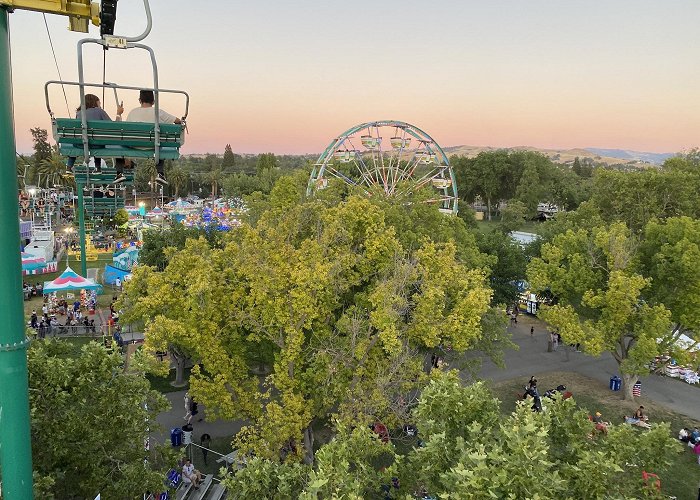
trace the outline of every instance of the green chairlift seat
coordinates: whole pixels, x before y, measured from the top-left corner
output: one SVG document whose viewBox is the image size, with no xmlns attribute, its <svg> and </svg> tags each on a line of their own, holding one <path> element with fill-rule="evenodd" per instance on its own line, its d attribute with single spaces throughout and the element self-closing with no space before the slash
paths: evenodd
<svg viewBox="0 0 700 500">
<path fill-rule="evenodd" d="M 98 121 L 87 121 L 87 128 L 88 143 L 90 156 L 101 158 L 153 158 L 155 153 L 155 125 L 151 123 L 136 122 Z M 54 118 L 53 123 L 53 134 L 62 155 L 73 157 L 82 156 L 84 152 L 82 123 L 80 119 Z M 179 124 L 159 124 L 160 142 L 159 159 L 179 159 L 179 149 L 184 143 L 184 127 Z M 91 173 L 90 180 L 94 178 Z"/>
</svg>

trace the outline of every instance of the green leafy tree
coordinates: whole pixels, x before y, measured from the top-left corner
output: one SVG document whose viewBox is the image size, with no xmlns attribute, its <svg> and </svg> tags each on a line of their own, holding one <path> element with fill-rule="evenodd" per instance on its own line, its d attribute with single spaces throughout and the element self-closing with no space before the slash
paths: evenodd
<svg viewBox="0 0 700 500">
<path fill-rule="evenodd" d="M 117 210 L 113 218 L 115 226 L 120 227 L 121 227 L 128 223 L 129 218 L 129 214 L 128 213 L 125 209 L 121 208 L 121 209 Z"/>
<path fill-rule="evenodd" d="M 278 168 L 278 162 L 276 156 L 272 153 L 265 153 L 258 156 L 256 166 L 256 170 L 259 176 L 265 172 L 268 172 Z"/>
<path fill-rule="evenodd" d="M 572 169 L 575 174 L 579 176 L 582 176 L 582 168 L 580 160 L 578 156 L 576 156 L 573 163 Z"/>
<path fill-rule="evenodd" d="M 51 158 L 52 154 L 52 148 L 48 141 L 48 134 L 45 128 L 36 127 L 29 130 L 32 136 L 34 153 L 33 158 L 33 166 L 37 169 L 39 168 L 44 160 Z"/>
<path fill-rule="evenodd" d="M 182 189 L 186 188 L 189 181 L 189 175 L 185 169 L 180 166 L 174 166 L 168 174 L 168 181 L 171 186 L 175 189 L 174 193 L 174 197 L 178 198 Z"/>
<path fill-rule="evenodd" d="M 44 492 L 43 498 L 93 498 L 98 493 L 107 498 L 140 498 L 146 490 L 154 491 L 162 488 L 169 449 L 152 444 L 148 452 L 144 450 L 144 444 L 149 435 L 149 429 L 155 426 L 155 417 L 169 405 L 161 394 L 151 390 L 145 377 L 123 371 L 120 354 L 109 354 L 99 343 L 86 344 L 77 356 L 67 355 L 65 344 L 53 341 L 33 343 L 28 353 L 29 383 L 33 463 Z"/>
<path fill-rule="evenodd" d="M 505 207 L 501 209 L 501 215 L 500 228 L 503 233 L 508 234 L 513 231 L 516 230 L 522 226 L 528 209 L 522 201 L 510 200 Z"/>
<path fill-rule="evenodd" d="M 223 176 L 221 168 L 217 168 L 212 170 L 206 175 L 206 179 L 207 183 L 211 186 L 211 194 L 215 199 L 218 195 L 218 188 Z"/>
<path fill-rule="evenodd" d="M 471 349 L 482 339 L 481 319 L 488 312 L 491 295 L 483 269 L 465 263 L 458 256 L 458 246 L 453 240 L 439 243 L 426 238 L 408 252 L 397 238 L 396 228 L 387 224 L 385 212 L 368 200 L 356 196 L 330 208 L 317 200 L 293 206 L 292 185 L 283 183 L 254 227 L 243 226 L 231 234 L 225 249 L 212 248 L 203 241 L 188 241 L 180 252 L 165 252 L 169 262 L 162 273 L 141 265 L 127 285 L 124 299 L 125 319 L 145 321 L 146 349 L 159 350 L 168 345 L 179 345 L 203 364 L 204 370 L 194 367 L 190 390 L 215 416 L 249 418 L 253 423 L 236 436 L 241 448 L 269 460 L 280 460 L 280 450 L 294 442 L 295 456 L 310 464 L 314 459 L 314 423 L 334 415 L 342 423 L 380 420 L 397 425 L 407 416 L 407 402 L 424 381 L 423 364 L 425 352 L 441 344 L 450 344 L 456 353 Z M 271 370 L 262 387 L 249 370 L 253 364 L 249 352 L 259 352 L 272 351 Z M 466 254 L 480 255 L 476 248 Z"/>
<path fill-rule="evenodd" d="M 225 145 L 225 149 L 221 165 L 223 170 L 230 170 L 235 167 L 235 156 L 233 152 L 230 144 Z"/>
<path fill-rule="evenodd" d="M 422 447 L 413 449 L 401 463 L 401 484 L 408 492 L 423 491 L 436 498 L 449 498 L 460 491 L 478 498 L 567 498 L 644 497 L 648 493 L 641 480 L 642 471 L 664 472 L 680 449 L 666 424 L 656 425 L 647 433 L 639 433 L 627 425 L 611 425 L 607 436 L 592 437 L 593 427 L 584 411 L 577 409 L 574 399 L 550 401 L 545 412 L 533 413 L 527 403 L 520 404 L 514 413 L 504 418 L 499 415 L 499 403 L 482 383 L 462 387 L 455 372 L 437 376 L 422 393 L 415 415 L 415 421 L 424 442 Z"/>
<path fill-rule="evenodd" d="M 541 257 L 533 259 L 528 266 L 528 280 L 535 291 L 549 290 L 559 301 L 556 305 L 541 308 L 538 315 L 558 330 L 568 343 L 579 343 L 593 355 L 609 351 L 619 365 L 624 381 L 625 399 L 632 399 L 632 387 L 648 362 L 666 349 L 656 339 L 667 339 L 671 333 L 671 312 L 661 303 L 646 300 L 651 282 L 649 278 L 638 273 L 635 264 L 638 241 L 622 222 L 610 225 L 590 229 L 570 230 L 555 237 L 552 242 L 542 245 Z"/>
<path fill-rule="evenodd" d="M 477 239 L 478 246 L 481 252 L 495 258 L 494 262 L 490 264 L 490 284 L 494 292 L 492 300 L 493 305 L 505 305 L 512 304 L 518 300 L 519 294 L 517 282 L 525 279 L 527 260 L 525 252 L 509 235 L 500 231 L 491 231 L 480 235 Z"/>
<path fill-rule="evenodd" d="M 684 215 L 698 218 L 700 214 L 700 207 L 697 202 L 697 193 L 700 188 L 699 176 L 690 171 L 677 167 L 660 170 L 652 169 L 634 172 L 626 172 L 597 169 L 593 178 L 593 189 L 591 201 L 599 208 L 601 216 L 608 222 L 621 221 L 625 223 L 634 231 L 639 231 L 653 218 L 661 219 Z"/>
<path fill-rule="evenodd" d="M 655 497 L 659 493 L 645 486 L 642 480 L 642 471 L 654 471 L 662 476 L 682 448 L 671 435 L 668 424 L 655 424 L 651 430 L 641 433 L 627 425 L 610 425 L 607 436 L 594 432 L 594 425 L 572 399 L 547 402 L 547 412 L 532 413 L 529 403 L 521 404 L 511 415 L 501 416 L 499 402 L 482 382 L 463 387 L 456 372 L 441 373 L 437 371 L 421 394 L 418 404 L 412 413 L 412 421 L 418 428 L 421 444 L 400 454 L 398 447 L 383 443 L 363 425 L 352 429 L 339 424 L 334 438 L 318 450 L 316 467 L 287 462 L 283 463 L 258 457 L 248 460 L 247 467 L 224 481 L 234 498 L 299 498 L 308 500 L 322 498 L 382 498 L 388 492 L 395 498 L 412 498 L 428 496 L 436 498 L 635 498 Z M 391 486 L 391 477 L 400 478 L 398 491 Z"/>
<path fill-rule="evenodd" d="M 644 229 L 644 237 L 639 248 L 639 269 L 642 274 L 651 278 L 649 289 L 649 299 L 665 305 L 670 310 L 674 334 L 666 338 L 670 342 L 676 342 L 679 335 L 683 334 L 700 339 L 700 268 L 700 221 L 687 217 L 674 217 L 663 221 L 651 220 Z"/>
</svg>

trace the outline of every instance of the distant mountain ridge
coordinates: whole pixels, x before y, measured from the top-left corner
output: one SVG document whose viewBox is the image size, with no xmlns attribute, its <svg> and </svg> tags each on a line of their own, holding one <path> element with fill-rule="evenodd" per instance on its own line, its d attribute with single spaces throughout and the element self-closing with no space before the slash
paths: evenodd
<svg viewBox="0 0 700 500">
<path fill-rule="evenodd" d="M 603 156 L 623 159 L 626 160 L 639 160 L 654 164 L 660 165 L 667 159 L 676 155 L 676 153 L 658 153 L 642 152 L 630 150 L 595 148 L 584 148 L 588 151 L 590 151 L 598 155 Z"/>
<path fill-rule="evenodd" d="M 475 146 L 462 145 L 443 148 L 446 154 L 470 157 L 474 157 L 482 152 L 499 150 L 539 152 L 554 162 L 571 166 L 577 156 L 581 159 L 589 158 L 597 164 L 614 165 L 624 164 L 633 167 L 648 167 L 652 165 L 661 165 L 667 158 L 675 156 L 675 153 L 654 153 L 615 149 L 589 148 L 551 149 L 539 148 L 528 146 L 502 147 Z"/>
</svg>

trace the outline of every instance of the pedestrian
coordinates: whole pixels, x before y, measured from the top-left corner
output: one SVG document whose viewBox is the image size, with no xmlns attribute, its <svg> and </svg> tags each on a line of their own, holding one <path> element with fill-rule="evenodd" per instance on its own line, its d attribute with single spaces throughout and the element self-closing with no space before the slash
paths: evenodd
<svg viewBox="0 0 700 500">
<path fill-rule="evenodd" d="M 556 351 L 558 350 L 558 347 L 560 339 L 560 335 L 557 333 L 553 333 L 552 336 L 553 350 Z"/>
<path fill-rule="evenodd" d="M 210 448 L 211 444 L 211 436 L 207 433 L 205 433 L 201 436 L 200 441 L 201 449 L 205 465 L 207 465 L 207 460 L 208 452 Z"/>
<path fill-rule="evenodd" d="M 531 339 L 534 339 L 534 326 L 531 326 L 530 331 Z"/>
<path fill-rule="evenodd" d="M 191 419 L 192 415 L 191 414 L 191 398 L 188 392 L 186 392 L 184 396 L 184 407 L 186 411 L 186 415 L 183 418 L 189 423 Z"/>
<path fill-rule="evenodd" d="M 198 408 L 198 403 L 192 398 L 191 397 L 190 408 L 190 413 L 191 415 L 190 420 L 196 415 L 199 413 Z M 204 419 L 200 417 L 197 422 L 200 422 Z"/>
</svg>

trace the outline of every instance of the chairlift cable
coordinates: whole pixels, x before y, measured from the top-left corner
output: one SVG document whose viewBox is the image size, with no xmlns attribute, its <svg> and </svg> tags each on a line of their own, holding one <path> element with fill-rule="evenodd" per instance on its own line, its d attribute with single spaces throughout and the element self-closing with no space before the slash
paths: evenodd
<svg viewBox="0 0 700 500">
<path fill-rule="evenodd" d="M 47 20 L 46 18 L 46 14 L 42 14 L 44 19 L 48 37 L 53 55 L 59 78 L 62 83 L 63 80 L 60 71 L 50 33 Z M 70 110 L 68 103 L 67 96 L 65 89 L 65 86 L 61 83 L 62 88 L 65 102 L 66 104 L 68 115 L 69 116 L 71 115 Z"/>
</svg>

